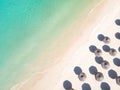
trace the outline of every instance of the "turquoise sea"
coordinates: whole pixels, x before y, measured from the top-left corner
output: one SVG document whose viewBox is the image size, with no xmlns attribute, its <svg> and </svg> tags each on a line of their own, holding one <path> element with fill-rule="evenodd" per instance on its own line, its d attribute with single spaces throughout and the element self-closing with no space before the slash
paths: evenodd
<svg viewBox="0 0 120 90">
<path fill-rule="evenodd" d="M 97 1 L 99 0 L 0 0 L 0 90 L 10 90 L 11 87 L 22 80 L 25 76 L 29 75 L 32 72 L 27 72 L 27 68 L 31 67 L 32 62 L 33 64 L 37 58 L 38 57 L 43 53 L 45 48 L 50 46 L 48 45 L 58 38 L 60 34 L 64 32 L 64 28 L 69 26 L 69 25 L 80 14 L 84 13 L 82 12 L 89 10 L 85 8 L 91 8 L 88 6 Z"/>
</svg>

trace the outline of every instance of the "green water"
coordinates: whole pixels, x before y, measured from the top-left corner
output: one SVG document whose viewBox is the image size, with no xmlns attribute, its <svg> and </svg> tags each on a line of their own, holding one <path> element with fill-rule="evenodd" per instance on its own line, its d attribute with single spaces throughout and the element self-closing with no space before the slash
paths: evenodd
<svg viewBox="0 0 120 90">
<path fill-rule="evenodd" d="M 34 58 L 39 56 L 38 55 L 42 53 L 45 47 L 49 47 L 49 43 L 55 40 L 60 33 L 64 32 L 63 29 L 67 26 L 74 20 L 78 13 L 82 12 L 86 6 L 87 7 L 90 3 L 92 3 L 97 0 L 0 0 L 0 90 L 10 90 L 11 86 L 18 82 L 20 77 L 27 73 L 24 72 L 26 66 L 24 65 L 26 64 L 34 62 Z M 39 50 L 39 54 L 38 53 Z"/>
</svg>

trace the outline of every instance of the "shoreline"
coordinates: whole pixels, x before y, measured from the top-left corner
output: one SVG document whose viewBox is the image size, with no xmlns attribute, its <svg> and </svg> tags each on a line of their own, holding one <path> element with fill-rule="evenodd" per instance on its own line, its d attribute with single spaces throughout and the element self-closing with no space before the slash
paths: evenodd
<svg viewBox="0 0 120 90">
<path fill-rule="evenodd" d="M 52 67 L 51 67 L 51 69 L 48 69 L 48 70 L 46 69 L 46 71 L 45 72 L 49 74 L 49 71 L 53 70 L 53 73 L 55 73 L 54 70 L 56 66 L 62 66 L 63 65 L 64 60 L 61 61 L 57 61 L 54 64 L 51 65 L 58 64 Z M 38 76 L 36 80 L 36 77 L 34 77 L 36 81 L 32 82 L 34 84 L 36 83 L 36 86 L 40 84 L 39 81 L 41 81 L 41 83 L 48 80 L 47 79 L 46 80 L 43 80 L 44 79 L 44 77 L 46 77 L 46 76 L 44 76 L 42 78 L 41 77 L 39 77 L 39 75 L 38 74 L 34 74 Z M 84 36 L 85 33 L 88 32 L 87 30 L 83 32 L 83 31 L 80 37 L 82 37 L 80 40 L 82 43 L 86 43 L 84 42 L 85 40 L 81 41 L 82 38 L 84 38 L 85 39 L 85 36 Z M 38 88 L 35 88 L 35 87 L 33 89 L 30 89 L 29 84 L 27 85 L 27 88 L 29 88 L 29 90 L 37 90 Z M 11 89 L 11 90 L 25 90 L 25 88 L 22 88 L 22 89 Z M 88 19 L 89 23 L 92 21 L 93 22 L 94 20 L 90 20 L 91 18 Z M 74 25 L 76 25 L 76 23 L 75 24 L 73 24 L 72 29 L 74 28 Z M 81 29 L 84 28 L 84 26 L 85 24 L 83 25 Z M 76 35 L 76 33 L 74 33 L 73 35 Z M 66 52 L 71 52 L 71 50 Z M 58 70 L 59 71 L 59 68 L 55 70 Z M 94 11 L 91 14 L 93 14 L 94 13 Z M 96 16 L 96 14 L 95 15 L 96 16 L 96 19 L 98 15 Z M 43 89 L 43 88 L 39 88 L 39 89 Z M 48 90 L 48 89 L 44 89 L 44 90 Z M 88 25 L 88 26 L 91 26 L 91 25 Z M 79 41 L 76 39 L 76 41 Z M 73 47 L 74 45 L 70 47 Z M 40 80 L 37 80 L 37 79 L 40 79 Z M 20 87 L 23 87 L 20 85 Z M 96 10 L 95 8 L 94 10 Z M 89 17 L 91 17 L 91 15 Z M 87 20 L 85 22 L 86 23 Z M 79 23 L 77 22 L 77 24 Z M 77 28 L 79 28 L 78 26 Z M 101 4 L 100 5 L 102 6 Z M 101 8 L 98 8 L 101 9 Z M 63 36 L 64 36 L 64 33 Z M 32 81 L 32 80 L 29 80 Z M 58 63 L 59 62 L 59 64 Z M 65 63 L 64 64 L 65 65 Z M 24 86 L 24 84 L 23 85 Z M 31 84 L 30 84 L 32 86 Z M 99 10 L 98 10 L 99 11 Z M 101 11 L 100 11 L 101 12 Z M 98 13 L 97 13 L 98 14 Z M 95 19 L 95 18 L 94 18 Z M 71 28 L 71 27 L 70 28 Z M 81 32 L 81 31 L 80 31 Z M 78 35 L 78 34 L 77 34 Z M 84 36 L 84 37 L 83 36 Z M 87 40 L 87 39 L 86 39 Z M 73 40 L 74 41 L 74 40 Z M 69 55 L 68 55 L 69 56 Z M 49 66 L 48 66 L 49 67 Z M 39 73 L 39 72 L 38 72 Z M 53 74 L 54 75 L 54 74 Z M 57 78 L 57 77 L 56 77 Z M 41 79 L 40 78 L 41 78 Z M 43 81 L 42 80 L 43 80 Z M 38 83 L 37 82 L 38 82 Z M 55 89 L 54 90 L 55 90 Z"/>
</svg>

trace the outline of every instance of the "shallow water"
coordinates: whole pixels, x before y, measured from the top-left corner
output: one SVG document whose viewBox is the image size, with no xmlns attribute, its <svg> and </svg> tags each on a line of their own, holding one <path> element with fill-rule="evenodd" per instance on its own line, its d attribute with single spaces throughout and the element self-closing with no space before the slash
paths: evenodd
<svg viewBox="0 0 120 90">
<path fill-rule="evenodd" d="M 64 28 L 68 27 L 69 25 L 77 16 L 80 12 L 82 14 L 84 10 L 84 8 L 90 6 L 88 5 L 98 0 L 48 0 L 0 0 L 0 90 L 10 90 L 11 86 L 12 86 L 17 83 L 24 77 L 21 77 L 26 75 L 30 73 L 32 72 L 27 73 L 27 70 L 34 61 L 39 57 L 41 53 L 43 53 L 45 48 L 50 46 L 48 45 L 58 38 L 60 34 L 64 32 Z M 43 61 L 46 62 L 48 61 Z"/>
</svg>

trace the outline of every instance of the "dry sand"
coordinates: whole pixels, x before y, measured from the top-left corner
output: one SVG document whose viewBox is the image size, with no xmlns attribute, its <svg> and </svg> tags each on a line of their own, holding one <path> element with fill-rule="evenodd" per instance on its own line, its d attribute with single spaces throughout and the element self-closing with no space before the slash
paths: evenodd
<svg viewBox="0 0 120 90">
<path fill-rule="evenodd" d="M 107 53 L 103 52 L 103 54 L 102 55 L 105 60 L 109 61 L 110 65 L 111 65 L 109 69 L 107 70 L 104 70 L 100 65 L 95 62 L 95 55 L 89 51 L 89 46 L 91 45 L 95 45 L 99 48 L 102 49 L 102 47 L 104 44 L 104 43 L 97 40 L 97 36 L 100 32 L 101 33 L 111 38 L 111 42 L 109 45 L 114 48 L 116 49 L 118 48 L 120 44 L 119 40 L 115 39 L 114 34 L 119 31 L 120 27 L 118 26 L 114 23 L 115 19 L 120 18 L 120 0 L 105 0 L 100 3 L 93 9 L 90 12 L 88 16 L 81 26 L 80 28 L 79 24 L 80 22 L 79 20 L 73 24 L 70 28 L 73 29 L 78 29 L 78 32 L 80 29 L 84 29 L 82 30 L 83 32 L 81 33 L 75 32 L 71 38 L 69 39 L 72 40 L 76 34 L 75 40 L 70 49 L 68 49 L 66 53 L 60 62 L 56 62 L 55 65 L 48 67 L 42 77 L 39 76 L 39 74 L 37 74 L 33 77 L 22 84 L 17 85 L 12 89 L 10 90 L 64 90 L 63 86 L 63 82 L 64 80 L 68 80 L 71 81 L 72 84 L 74 89 L 77 90 L 82 90 L 82 87 L 81 87 L 83 83 L 88 83 L 91 87 L 92 90 L 101 90 L 100 85 L 103 82 L 107 82 L 110 86 L 111 90 L 119 90 L 120 88 L 115 82 L 115 80 L 111 79 L 108 75 L 108 70 L 113 69 L 113 70 L 117 71 L 118 75 L 120 75 L 120 72 L 118 67 L 113 64 L 113 58 L 118 57 L 119 59 L 119 52 L 116 57 L 111 56 Z M 104 80 L 101 82 L 96 81 L 94 77 L 94 76 L 89 73 L 89 68 L 90 66 L 94 66 L 97 67 L 98 71 L 102 72 L 104 75 Z M 75 75 L 74 70 L 73 72 L 75 66 L 79 66 L 86 74 L 87 75 L 87 79 L 83 82 L 78 79 L 77 75 Z"/>
</svg>

